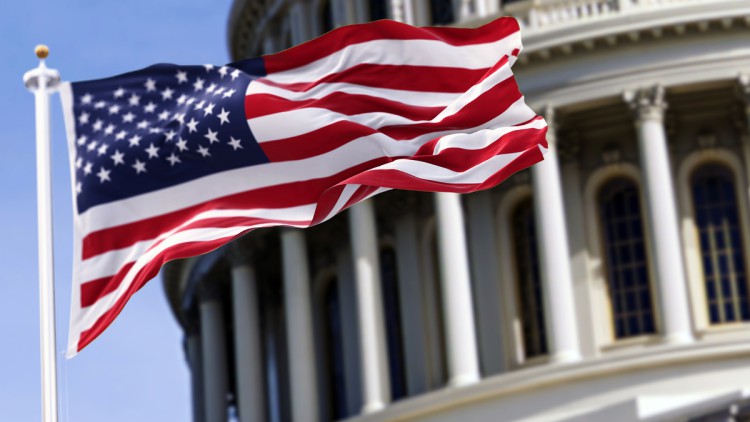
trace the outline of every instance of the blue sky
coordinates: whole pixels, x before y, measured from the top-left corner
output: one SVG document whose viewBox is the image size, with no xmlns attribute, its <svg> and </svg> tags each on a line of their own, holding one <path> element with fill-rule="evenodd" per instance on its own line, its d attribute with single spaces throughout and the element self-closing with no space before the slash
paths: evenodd
<svg viewBox="0 0 750 422">
<path fill-rule="evenodd" d="M 51 50 L 48 66 L 59 70 L 64 80 L 82 80 L 109 76 L 160 62 L 195 64 L 228 62 L 226 29 L 231 0 L 28 0 L 20 1 L 6 0 L 0 6 L 0 234 L 0 262 L 3 290 L 0 300 L 0 421 L 34 421 L 40 419 L 40 392 L 34 126 L 34 97 L 23 87 L 22 74 L 38 64 L 32 50 L 37 43 L 47 43 Z M 167 306 L 160 279 L 155 279 L 138 293 L 111 327 L 89 347 L 72 360 L 58 359 L 61 421 L 181 421 L 190 419 L 189 375 L 181 348 L 181 333 Z M 59 99 L 56 94 L 52 99 L 53 205 L 58 348 L 61 354 L 66 347 L 70 291 L 71 257 L 71 211 L 69 169 Z"/>
</svg>

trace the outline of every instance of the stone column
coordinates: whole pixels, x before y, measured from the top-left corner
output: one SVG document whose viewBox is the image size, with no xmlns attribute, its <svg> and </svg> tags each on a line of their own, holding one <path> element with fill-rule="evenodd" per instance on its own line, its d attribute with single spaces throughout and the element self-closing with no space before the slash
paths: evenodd
<svg viewBox="0 0 750 422">
<path fill-rule="evenodd" d="M 229 250 L 229 256 L 231 264 L 231 279 L 233 310 L 235 357 L 236 393 L 237 406 L 240 422 L 262 422 L 265 418 L 264 367 L 262 349 L 262 340 L 260 328 L 260 316 L 257 293 L 258 287 L 255 272 L 251 262 L 252 257 L 250 248 L 243 246 L 239 240 L 231 244 Z"/>
<path fill-rule="evenodd" d="M 440 262 L 442 295 L 446 340 L 448 375 L 448 385 L 453 386 L 460 386 L 477 382 L 480 378 L 472 295 L 463 210 L 460 195 L 453 193 L 435 193 L 438 252 Z"/>
<path fill-rule="evenodd" d="M 531 167 L 535 221 L 539 236 L 538 241 L 541 279 L 549 353 L 552 362 L 571 362 L 580 360 L 581 356 L 576 317 L 576 311 L 571 274 L 569 249 L 560 172 L 557 154 L 552 109 L 548 108 L 545 116 L 550 127 L 547 137 L 549 148 L 543 161 Z"/>
<path fill-rule="evenodd" d="M 296 422 L 317 422 L 319 414 L 316 382 L 315 349 L 313 335 L 311 299 L 308 260 L 304 234 L 300 229 L 284 228 L 281 231 L 285 308 L 289 365 L 291 406 L 292 420 Z"/>
<path fill-rule="evenodd" d="M 386 347 L 381 288 L 381 282 L 375 216 L 372 199 L 356 205 L 349 210 L 349 218 L 355 273 L 359 322 L 360 346 L 362 370 L 362 384 L 363 404 L 362 413 L 371 413 L 384 408 L 390 401 L 390 385 Z"/>
<path fill-rule="evenodd" d="M 203 391 L 205 415 L 204 422 L 226 422 L 228 414 L 227 408 L 228 378 L 225 327 L 224 317 L 219 288 L 215 283 L 205 282 L 200 288 L 199 303 L 201 331 L 201 349 L 203 373 Z"/>
<path fill-rule="evenodd" d="M 649 89 L 643 89 L 637 92 L 626 92 L 624 98 L 635 112 L 639 151 L 651 231 L 651 241 L 654 250 L 656 281 L 659 289 L 665 339 L 668 343 L 691 343 L 694 339 L 691 324 L 686 278 L 681 244 L 678 227 L 677 209 L 666 135 L 663 122 L 667 104 L 664 99 L 664 90 L 660 85 Z"/>
</svg>

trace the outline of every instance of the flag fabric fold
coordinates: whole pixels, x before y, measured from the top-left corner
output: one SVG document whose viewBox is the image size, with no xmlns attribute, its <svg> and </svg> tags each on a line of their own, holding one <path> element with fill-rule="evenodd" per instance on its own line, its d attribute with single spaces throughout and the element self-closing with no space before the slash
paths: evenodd
<svg viewBox="0 0 750 422">
<path fill-rule="evenodd" d="M 165 262 L 206 253 L 255 228 L 274 226 L 306 227 L 321 223 L 360 201 L 390 189 L 466 192 L 493 187 L 515 172 L 540 161 L 546 148 L 546 123 L 527 106 L 510 70 L 522 48 L 518 24 L 514 18 L 501 18 L 478 28 L 418 28 L 389 20 L 339 28 L 313 40 L 279 53 L 219 66 L 182 66 L 162 64 L 106 79 L 63 84 L 61 91 L 70 153 L 74 210 L 74 272 L 68 357 L 73 356 L 104 331 L 136 291 L 155 276 Z"/>
</svg>

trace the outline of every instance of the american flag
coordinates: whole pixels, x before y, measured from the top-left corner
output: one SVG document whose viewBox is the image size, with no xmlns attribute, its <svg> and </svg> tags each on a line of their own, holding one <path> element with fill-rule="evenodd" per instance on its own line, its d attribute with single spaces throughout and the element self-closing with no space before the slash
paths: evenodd
<svg viewBox="0 0 750 422">
<path fill-rule="evenodd" d="M 478 28 L 419 28 L 387 20 L 339 28 L 311 41 L 283 52 L 221 66 L 182 66 L 163 64 L 106 79 L 64 84 L 61 90 L 69 142 L 74 192 L 75 259 L 68 357 L 76 354 L 107 328 L 132 295 L 159 271 L 164 262 L 208 252 L 255 228 L 281 225 L 303 227 L 323 222 L 355 203 L 392 188 L 431 191 L 469 192 L 494 186 L 513 173 L 543 159 L 546 123 L 526 105 L 510 70 L 522 47 L 516 19 L 502 18 Z"/>
</svg>

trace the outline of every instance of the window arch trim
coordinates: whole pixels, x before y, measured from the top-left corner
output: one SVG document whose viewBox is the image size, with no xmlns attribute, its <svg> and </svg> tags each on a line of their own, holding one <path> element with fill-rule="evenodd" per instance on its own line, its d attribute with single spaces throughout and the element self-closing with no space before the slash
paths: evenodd
<svg viewBox="0 0 750 422">
<path fill-rule="evenodd" d="M 701 260 L 701 249 L 692 197 L 691 180 L 696 171 L 705 165 L 714 164 L 726 167 L 734 178 L 745 263 L 750 265 L 750 219 L 747 215 L 750 211 L 748 193 L 742 186 L 747 186 L 748 176 L 740 159 L 735 153 L 723 148 L 713 148 L 693 152 L 682 160 L 678 170 L 677 179 L 680 220 L 688 284 L 690 295 L 690 303 L 695 327 L 698 332 L 706 333 L 737 329 L 750 329 L 750 323 L 737 323 L 712 325 L 708 314 L 704 275 Z"/>
<path fill-rule="evenodd" d="M 591 299 L 592 315 L 602 316 L 593 321 L 594 332 L 593 337 L 595 347 L 602 353 L 612 349 L 652 342 L 661 337 L 662 326 L 661 309 L 657 285 L 658 281 L 654 269 L 654 256 L 651 245 L 652 232 L 640 169 L 631 163 L 616 163 L 599 168 L 588 177 L 584 189 L 584 214 L 586 221 L 593 221 L 597 223 L 588 225 L 586 236 L 587 248 L 589 252 L 588 263 L 589 282 L 587 286 Z M 634 182 L 638 190 L 643 224 L 645 253 L 651 292 L 652 308 L 654 318 L 655 334 L 647 334 L 618 340 L 615 334 L 613 312 L 608 285 L 603 230 L 599 209 L 599 195 L 602 188 L 608 183 L 616 178 L 626 178 Z"/>
</svg>

